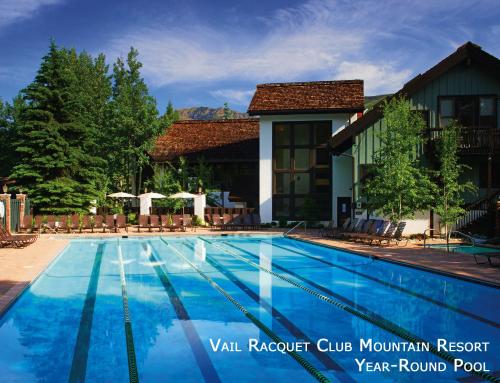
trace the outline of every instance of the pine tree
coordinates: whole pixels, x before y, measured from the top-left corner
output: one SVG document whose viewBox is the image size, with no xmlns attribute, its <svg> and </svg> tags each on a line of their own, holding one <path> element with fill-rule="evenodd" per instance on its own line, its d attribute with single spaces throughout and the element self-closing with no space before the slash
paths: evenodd
<svg viewBox="0 0 500 383">
<path fill-rule="evenodd" d="M 18 163 L 13 170 L 12 177 L 26 189 L 37 211 L 47 213 L 64 214 L 86 211 L 98 194 L 96 179 L 99 175 L 101 163 L 96 155 L 91 152 L 93 147 L 93 134 L 87 130 L 82 114 L 85 104 L 74 90 L 83 79 L 74 71 L 74 55 L 66 49 L 59 49 L 52 40 L 48 53 L 43 59 L 35 79 L 22 93 L 26 105 L 19 117 L 19 132 L 16 150 L 21 156 Z"/>
<path fill-rule="evenodd" d="M 169 100 L 165 113 L 159 118 L 159 127 L 161 132 L 165 132 L 174 122 L 179 120 L 179 113 L 178 111 L 174 109 L 172 102 Z"/>
<path fill-rule="evenodd" d="M 154 142 L 160 131 L 160 127 L 155 99 L 150 95 L 147 87 L 140 73 L 141 64 L 138 60 L 138 51 L 132 47 L 125 63 L 120 57 L 113 67 L 113 96 L 111 116 L 111 133 L 112 141 L 110 145 L 111 152 L 108 161 L 112 170 L 113 178 L 121 177 L 125 175 L 127 180 L 127 190 L 133 193 L 139 193 L 142 188 L 142 169 L 149 164 L 149 157 L 147 153 L 153 148 Z"/>
<path fill-rule="evenodd" d="M 225 101 L 223 108 L 223 118 L 224 120 L 231 119 L 234 117 L 234 113 L 233 112 L 229 107 L 228 103 L 226 102 Z"/>
<path fill-rule="evenodd" d="M 14 142 L 17 142 L 19 131 L 19 116 L 25 104 L 21 96 L 17 95 L 14 99 L 12 103 L 4 102 L 0 99 L 0 177 L 7 177 L 11 172 L 19 156 L 16 152 Z"/>
<path fill-rule="evenodd" d="M 431 181 L 427 171 L 421 164 L 416 152 L 417 148 L 423 144 L 422 135 L 425 125 L 421 116 L 413 111 L 409 102 L 402 98 L 394 98 L 384 105 L 384 120 L 387 126 L 380 132 L 380 149 L 375 153 L 373 171 L 363 190 L 363 194 L 367 200 L 368 209 L 376 212 L 388 218 L 393 222 L 400 221 L 405 218 L 412 218 L 416 212 L 425 210 L 430 206 L 434 185 Z"/>
</svg>

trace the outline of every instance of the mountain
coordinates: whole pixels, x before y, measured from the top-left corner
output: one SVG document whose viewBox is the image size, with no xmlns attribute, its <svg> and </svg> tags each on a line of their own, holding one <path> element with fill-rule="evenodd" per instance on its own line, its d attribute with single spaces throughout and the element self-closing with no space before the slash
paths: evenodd
<svg viewBox="0 0 500 383">
<path fill-rule="evenodd" d="M 365 96 L 365 109 L 370 109 L 379 101 L 387 97 L 393 95 L 391 94 L 381 94 L 383 95 Z"/>
<path fill-rule="evenodd" d="M 190 108 L 177 109 L 179 116 L 181 120 L 187 119 L 198 120 L 205 120 L 222 119 L 224 115 L 224 107 L 217 108 L 201 107 L 192 107 Z M 233 118 L 248 118 L 248 114 L 231 110 L 233 114 Z"/>
</svg>

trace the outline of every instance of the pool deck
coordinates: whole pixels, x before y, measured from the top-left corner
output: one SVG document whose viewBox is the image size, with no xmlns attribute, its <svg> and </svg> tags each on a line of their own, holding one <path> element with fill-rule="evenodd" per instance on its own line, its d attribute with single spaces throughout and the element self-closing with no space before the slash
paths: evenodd
<svg viewBox="0 0 500 383">
<path fill-rule="evenodd" d="M 117 234 L 113 233 L 60 234 L 44 234 L 33 244 L 24 248 L 0 248 L 0 313 L 4 311 L 11 303 L 47 266 L 73 238 L 108 237 L 127 235 L 132 236 L 152 236 L 204 235 L 218 235 L 222 231 L 214 231 L 206 229 L 200 229 L 196 231 L 151 233 L 142 230 L 139 234 L 135 228 L 127 233 L 123 232 Z M 447 253 L 437 249 L 424 249 L 418 243 L 411 243 L 404 247 L 382 247 L 370 246 L 343 241 L 322 238 L 314 231 L 309 230 L 308 232 L 296 232 L 296 238 L 361 254 L 374 256 L 391 261 L 410 265 L 484 282 L 500 285 L 500 267 L 492 267 L 487 264 L 477 265 L 471 255 Z M 222 232 L 228 234 L 281 234 L 284 230 L 274 229 L 272 230 Z M 498 259 L 493 261 L 499 263 Z"/>
<path fill-rule="evenodd" d="M 455 253 L 448 253 L 444 250 L 436 249 L 423 248 L 422 242 L 410 243 L 406 246 L 393 246 L 387 247 L 371 246 L 363 244 L 324 238 L 318 235 L 316 231 L 310 231 L 306 232 L 298 232 L 292 236 L 304 240 L 366 255 L 375 256 L 388 261 L 410 265 L 435 271 L 442 273 L 497 285 L 500 285 L 500 264 L 500 260 L 494 258 L 493 263 L 499 266 L 493 267 L 487 263 L 483 264 L 476 264 L 473 256 L 469 254 Z M 479 256 L 478 259 L 481 262 L 488 262 L 485 257 Z"/>
</svg>

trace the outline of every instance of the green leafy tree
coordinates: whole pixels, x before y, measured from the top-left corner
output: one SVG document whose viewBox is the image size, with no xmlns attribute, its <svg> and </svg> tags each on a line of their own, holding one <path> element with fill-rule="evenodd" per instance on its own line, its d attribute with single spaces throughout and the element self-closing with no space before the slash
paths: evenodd
<svg viewBox="0 0 500 383">
<path fill-rule="evenodd" d="M 413 111 L 409 102 L 402 98 L 394 98 L 384 104 L 384 118 L 386 126 L 379 135 L 381 146 L 374 156 L 374 164 L 371 179 L 367 180 L 363 193 L 367 200 L 368 209 L 389 218 L 393 222 L 414 217 L 415 212 L 427 209 L 431 204 L 434 187 L 426 169 L 422 167 L 417 154 L 417 148 L 423 144 L 423 132 L 425 125 L 421 116 Z"/>
<path fill-rule="evenodd" d="M 468 167 L 459 163 L 459 157 L 458 153 L 461 128 L 455 121 L 443 128 L 440 139 L 437 143 L 437 155 L 440 166 L 439 168 L 436 193 L 434 200 L 434 210 L 440 216 L 441 224 L 444 224 L 445 232 L 448 244 L 448 233 L 451 226 L 464 214 L 465 210 L 462 208 L 464 201 L 462 195 L 467 191 L 475 193 L 477 189 L 472 182 L 460 182 L 460 176 L 464 169 Z"/>
<path fill-rule="evenodd" d="M 159 123 L 161 132 L 165 132 L 174 122 L 179 120 L 179 115 L 178 111 L 175 110 L 171 101 L 169 101 L 165 112 L 160 118 L 160 122 Z"/>
<path fill-rule="evenodd" d="M 163 194 L 167 196 L 174 194 L 181 191 L 181 184 L 179 180 L 179 176 L 176 168 L 169 163 L 162 165 L 155 165 L 153 168 L 153 177 L 148 181 L 148 185 L 156 192 Z M 156 206 L 169 208 L 175 211 L 181 209 L 184 205 L 184 200 L 166 198 L 155 200 L 154 202 Z"/>
<path fill-rule="evenodd" d="M 213 189 L 212 181 L 213 177 L 213 169 L 206 161 L 203 157 L 199 157 L 196 164 L 193 169 L 193 174 L 196 179 L 196 190 L 192 190 L 195 192 L 201 191 L 202 193 L 206 193 L 208 190 Z"/>
<path fill-rule="evenodd" d="M 234 117 L 234 113 L 233 112 L 229 107 L 228 103 L 226 102 L 225 101 L 223 108 L 223 118 L 224 120 L 231 119 Z"/>
<path fill-rule="evenodd" d="M 119 177 L 126 176 L 126 189 L 135 194 L 139 193 L 142 189 L 142 176 L 143 170 L 149 163 L 148 153 L 152 148 L 157 137 L 161 132 L 155 100 L 149 93 L 148 89 L 140 73 L 142 65 L 138 60 L 138 51 L 132 47 L 127 56 L 126 62 L 119 58 L 113 67 L 113 99 L 111 103 L 111 125 L 108 158 L 111 179 L 116 182 Z"/>
<path fill-rule="evenodd" d="M 65 49 L 59 49 L 52 41 L 48 53 L 43 59 L 35 80 L 21 92 L 26 104 L 19 116 L 19 129 L 16 150 L 20 157 L 11 175 L 27 190 L 36 209 L 42 212 L 64 214 L 86 210 L 98 196 L 98 186 L 96 180 L 101 172 L 102 162 L 89 148 L 93 147 L 93 135 L 87 128 L 81 116 L 84 104 L 78 94 L 74 92 L 77 83 L 83 80 L 74 70 L 72 63 L 72 53 Z"/>
</svg>

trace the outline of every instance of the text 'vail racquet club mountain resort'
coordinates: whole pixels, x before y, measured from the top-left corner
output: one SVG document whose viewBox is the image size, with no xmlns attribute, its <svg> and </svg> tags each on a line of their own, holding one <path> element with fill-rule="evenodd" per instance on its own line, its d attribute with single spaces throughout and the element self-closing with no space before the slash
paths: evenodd
<svg viewBox="0 0 500 383">
<path fill-rule="evenodd" d="M 47 159 L 34 161 L 31 167 L 14 163 L 2 181 L 4 194 L 0 194 L 0 382 L 310 382 L 498 382 L 500 378 L 500 59 L 469 41 L 394 93 L 373 98 L 365 97 L 363 79 L 304 82 L 267 83 L 257 85 L 246 114 L 237 117 L 226 107 L 220 119 L 182 119 L 170 105 L 150 146 L 145 146 L 134 161 L 119 160 L 122 150 L 105 153 L 104 158 L 123 173 L 95 185 L 96 198 L 86 205 L 68 191 L 74 186 L 68 174 L 85 178 L 78 168 L 78 155 L 70 165 L 59 166 L 66 158 L 49 152 L 63 136 L 80 126 L 70 119 L 72 108 L 41 113 L 45 93 L 64 106 L 65 94 L 43 76 L 48 67 L 55 73 L 60 62 L 81 60 L 53 44 L 35 82 L 23 91 L 30 103 L 24 104 L 21 114 L 12 113 L 5 125 L 28 118 L 17 133 L 36 140 L 58 137 L 38 150 L 51 154 L 51 184 L 41 191 L 42 176 L 35 178 Z M 136 56 L 128 56 L 129 70 L 114 69 L 113 109 L 134 92 L 120 94 Z M 94 98 L 85 112 L 98 113 L 99 97 Z M 139 75 L 127 85 L 142 90 Z M 16 150 L 30 156 L 30 143 Z M 82 147 L 97 148 L 98 141 L 86 141 Z M 123 113 L 134 108 L 131 101 Z"/>
</svg>

